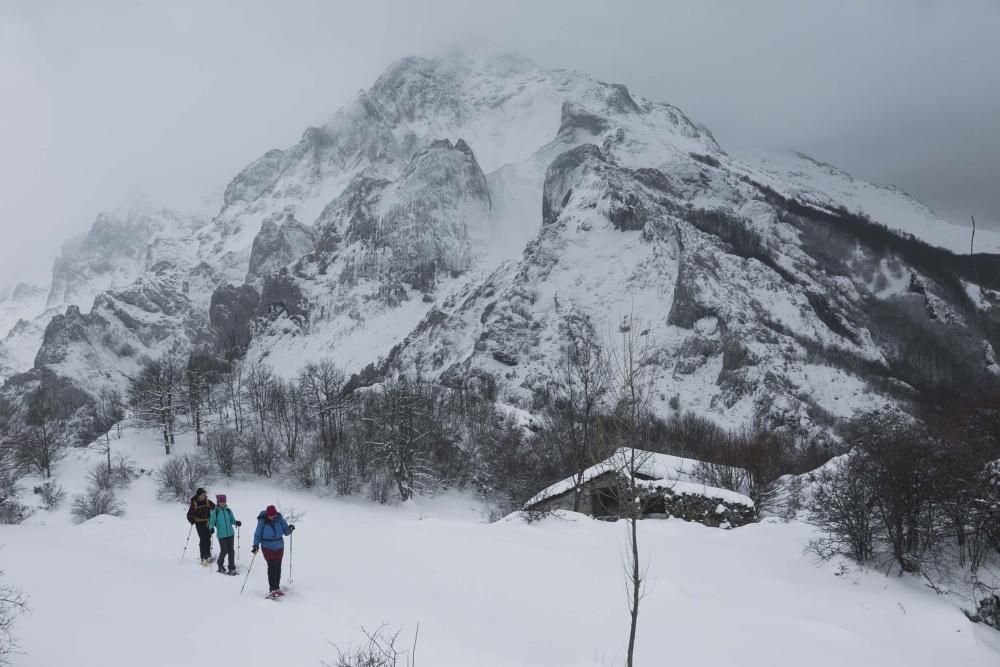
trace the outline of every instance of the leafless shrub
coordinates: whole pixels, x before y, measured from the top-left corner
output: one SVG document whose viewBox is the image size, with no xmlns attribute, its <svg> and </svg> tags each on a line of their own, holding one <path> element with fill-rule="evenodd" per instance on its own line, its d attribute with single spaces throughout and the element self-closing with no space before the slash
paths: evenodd
<svg viewBox="0 0 1000 667">
<path fill-rule="evenodd" d="M 362 628 L 367 640 L 362 646 L 342 651 L 335 646 L 338 656 L 335 663 L 323 663 L 325 667 L 416 667 L 415 657 L 419 630 L 419 624 L 415 633 L 411 648 L 407 650 L 396 649 L 396 645 L 401 631 L 390 633 L 384 625 L 373 632 L 369 632 Z"/>
<path fill-rule="evenodd" d="M 206 485 L 211 479 L 211 468 L 205 460 L 197 456 L 187 455 L 172 457 L 160 467 L 156 474 L 159 487 L 159 494 L 161 498 L 170 498 L 183 501 L 191 497 L 198 488 Z"/>
<path fill-rule="evenodd" d="M 548 509 L 524 509 L 519 512 L 519 516 L 526 524 L 531 525 L 552 516 L 552 511 Z"/>
<path fill-rule="evenodd" d="M 292 524 L 300 522 L 305 515 L 305 512 L 293 506 L 282 506 L 282 515 L 288 523 Z"/>
<path fill-rule="evenodd" d="M 87 475 L 87 479 L 92 487 L 102 490 L 108 490 L 113 489 L 115 485 L 111 466 L 104 461 L 91 468 Z"/>
<path fill-rule="evenodd" d="M 876 533 L 875 498 L 874 491 L 865 479 L 856 473 L 859 463 L 851 456 L 834 469 L 824 470 L 820 474 L 807 507 L 810 519 L 822 532 L 822 536 L 810 542 L 808 549 L 825 559 L 841 554 L 860 563 L 866 563 L 873 556 Z"/>
<path fill-rule="evenodd" d="M 107 515 L 119 517 L 125 514 L 125 503 L 118 499 L 112 489 L 102 489 L 91 486 L 87 492 L 74 497 L 71 514 L 78 524 L 101 515 Z"/>
<path fill-rule="evenodd" d="M 112 468 L 112 476 L 114 484 L 120 488 L 126 487 L 133 481 L 140 476 L 140 474 L 134 461 L 121 452 L 117 452 L 115 456 Z"/>
<path fill-rule="evenodd" d="M 244 431 L 240 440 L 242 453 L 246 462 L 247 469 L 254 474 L 266 477 L 271 477 L 280 470 L 281 452 L 272 438 L 253 432 Z"/>
<path fill-rule="evenodd" d="M 219 428 L 209 432 L 206 436 L 205 441 L 207 451 L 212 463 L 220 474 L 226 477 L 230 477 L 236 473 L 238 466 L 239 442 L 239 435 L 235 430 L 227 428 Z"/>
<path fill-rule="evenodd" d="M 8 657 L 17 650 L 17 645 L 13 635 L 14 624 L 18 616 L 30 612 L 25 599 L 17 588 L 5 585 L 0 585 L 0 665 L 9 664 Z"/>
</svg>

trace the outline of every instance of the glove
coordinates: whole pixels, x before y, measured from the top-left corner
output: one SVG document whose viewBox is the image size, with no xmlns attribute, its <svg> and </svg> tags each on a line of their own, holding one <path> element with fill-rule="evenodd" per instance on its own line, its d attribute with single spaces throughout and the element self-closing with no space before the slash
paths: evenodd
<svg viewBox="0 0 1000 667">
<path fill-rule="evenodd" d="M 215 531 L 214 528 L 212 529 L 210 529 L 210 535 L 214 535 Z"/>
<path fill-rule="evenodd" d="M 254 555 L 255 554 L 257 553 L 259 548 L 258 545 L 254 545 L 253 547 L 252 545 L 251 551 Z"/>
<path fill-rule="evenodd" d="M 240 527 L 242 525 L 241 521 L 235 521 L 234 525 L 238 527 Z"/>
<path fill-rule="evenodd" d="M 290 533 L 294 532 L 295 528 L 295 526 L 294 524 L 290 524 L 289 527 L 289 533 Z"/>
</svg>

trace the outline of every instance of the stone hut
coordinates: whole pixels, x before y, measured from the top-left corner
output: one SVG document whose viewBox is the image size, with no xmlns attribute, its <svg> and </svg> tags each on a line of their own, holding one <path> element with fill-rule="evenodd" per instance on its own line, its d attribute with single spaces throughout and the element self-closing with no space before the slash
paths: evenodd
<svg viewBox="0 0 1000 667">
<path fill-rule="evenodd" d="M 753 501 L 745 495 L 728 490 L 706 485 L 697 479 L 696 472 L 700 462 L 693 459 L 636 450 L 641 464 L 637 473 L 642 501 L 642 518 L 660 518 L 675 517 L 714 527 L 733 528 L 757 521 L 757 516 Z M 582 477 L 580 511 L 593 517 L 608 520 L 616 520 L 621 517 L 621 493 L 625 458 L 630 450 L 622 449 L 608 459 L 586 470 Z M 523 510 L 530 511 L 573 510 L 576 480 L 571 477 L 556 483 L 538 493 L 525 504 Z"/>
</svg>

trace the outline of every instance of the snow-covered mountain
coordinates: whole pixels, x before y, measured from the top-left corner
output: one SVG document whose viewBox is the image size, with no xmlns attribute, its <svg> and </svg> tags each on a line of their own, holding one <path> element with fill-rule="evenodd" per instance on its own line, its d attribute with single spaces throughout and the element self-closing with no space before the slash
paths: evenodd
<svg viewBox="0 0 1000 667">
<path fill-rule="evenodd" d="M 85 391 L 125 381 L 143 359 L 174 345 L 207 345 L 220 354 L 266 356 L 281 373 L 294 373 L 307 361 L 327 356 L 351 372 L 373 363 L 375 371 L 417 374 L 456 386 L 476 387 L 524 409 L 535 407 L 567 336 L 610 341 L 625 318 L 634 315 L 644 329 L 658 412 L 692 411 L 729 426 L 763 423 L 816 437 L 863 407 L 907 400 L 916 387 L 995 372 L 998 257 L 954 255 L 969 246 L 965 228 L 949 224 L 901 191 L 857 181 L 844 172 L 801 155 L 735 158 L 676 107 L 638 97 L 623 86 L 509 57 L 400 60 L 324 126 L 307 129 L 294 147 L 266 152 L 229 182 L 219 214 L 207 221 L 162 210 L 101 216 L 88 236 L 57 261 L 47 305 L 74 305 L 47 324 L 33 374 L 48 369 Z M 977 250 L 1000 252 L 1000 234 L 979 232 Z"/>
<path fill-rule="evenodd" d="M 19 285 L 0 301 L 1 360 L 5 351 L 11 362 L 6 376 L 31 369 L 41 351 L 40 362 L 50 369 L 85 384 L 91 381 L 90 372 L 97 373 L 106 382 L 135 366 L 121 361 L 129 349 L 129 334 L 112 342 L 107 327 L 117 321 L 131 334 L 137 334 L 136 324 L 145 317 L 130 319 L 123 308 L 118 308 L 108 317 L 100 314 L 109 302 L 128 302 L 128 297 L 115 296 L 141 290 L 171 268 L 184 274 L 182 294 L 189 290 L 191 283 L 197 283 L 201 271 L 212 273 L 206 266 L 199 267 L 192 235 L 205 221 L 154 204 L 144 196 L 134 195 L 115 210 L 99 213 L 86 234 L 65 243 L 53 266 L 48 287 Z M 99 322 L 101 341 L 85 350 L 70 349 L 86 340 L 81 328 L 69 326 L 75 332 L 67 336 L 61 329 L 83 313 L 92 313 L 92 319 Z M 88 369 L 86 359 L 96 360 L 91 352 L 105 352 L 99 367 Z M 55 362 L 63 357 L 73 358 L 73 370 Z M 202 286 L 205 305 L 215 284 Z M 130 349 L 143 350 L 150 346 L 141 341 Z M 152 312 L 147 305 L 138 307 L 145 312 Z M 174 289 L 164 290 L 173 296 Z M 0 375 L 4 365 L 0 360 Z"/>
<path fill-rule="evenodd" d="M 13 374 L 30 368 L 41 339 L 41 328 L 30 322 L 44 312 L 48 291 L 45 287 L 26 283 L 19 283 L 13 286 L 0 290 L 0 381 Z M 34 328 L 32 335 L 25 336 L 26 330 Z"/>
</svg>

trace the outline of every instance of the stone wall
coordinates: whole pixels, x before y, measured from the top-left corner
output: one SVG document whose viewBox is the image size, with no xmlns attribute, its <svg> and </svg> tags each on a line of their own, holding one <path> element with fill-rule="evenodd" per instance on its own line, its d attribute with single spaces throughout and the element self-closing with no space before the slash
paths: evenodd
<svg viewBox="0 0 1000 667">
<path fill-rule="evenodd" d="M 734 528 L 758 521 L 754 507 L 703 495 L 687 493 L 675 493 L 670 487 L 655 487 L 643 489 L 643 518 L 661 518 L 674 517 L 712 527 Z M 580 512 L 599 518 L 613 520 L 619 518 L 617 499 L 619 495 L 616 479 L 599 478 L 585 484 L 581 499 Z M 542 511 L 573 510 L 574 493 L 567 492 L 539 502 L 529 509 Z"/>
</svg>

